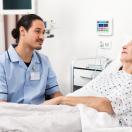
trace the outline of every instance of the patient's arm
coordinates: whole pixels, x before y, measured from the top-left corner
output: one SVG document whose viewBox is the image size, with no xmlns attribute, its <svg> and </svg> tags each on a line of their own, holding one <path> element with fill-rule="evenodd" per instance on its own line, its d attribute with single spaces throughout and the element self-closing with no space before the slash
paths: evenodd
<svg viewBox="0 0 132 132">
<path fill-rule="evenodd" d="M 64 97 L 65 96 L 61 96 L 54 99 L 52 99 L 50 100 L 45 102 L 44 104 L 49 104 L 53 105 L 58 104 L 62 104 L 74 106 L 78 104 L 84 104 L 88 106 L 89 107 L 91 107 L 95 109 L 100 112 L 108 112 L 106 113 L 112 114 L 114 113 L 112 108 L 111 103 L 107 98 L 103 97 L 87 96 L 83 97 L 85 96 L 81 97 L 74 97 L 70 96 L 72 97 L 68 96 Z"/>
</svg>

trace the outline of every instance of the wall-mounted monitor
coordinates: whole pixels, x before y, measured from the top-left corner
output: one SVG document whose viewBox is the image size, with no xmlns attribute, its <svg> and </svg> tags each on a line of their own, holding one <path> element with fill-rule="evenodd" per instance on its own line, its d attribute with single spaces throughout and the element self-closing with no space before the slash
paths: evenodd
<svg viewBox="0 0 132 132">
<path fill-rule="evenodd" d="M 0 0 L 1 4 L 0 2 L 0 14 L 27 14 L 31 13 L 29 14 L 33 13 L 36 13 L 36 6 L 35 8 L 36 4 L 36 0 Z"/>
<path fill-rule="evenodd" d="M 113 21 L 113 20 L 114 19 L 110 18 L 105 19 L 107 18 L 103 19 L 98 19 L 96 22 L 97 27 L 97 31 L 98 35 L 107 36 L 112 36 L 113 26 L 112 27 Z"/>
</svg>

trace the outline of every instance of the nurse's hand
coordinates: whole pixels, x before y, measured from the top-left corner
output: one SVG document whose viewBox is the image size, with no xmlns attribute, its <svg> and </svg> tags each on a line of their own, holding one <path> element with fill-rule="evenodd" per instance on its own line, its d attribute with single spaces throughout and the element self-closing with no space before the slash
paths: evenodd
<svg viewBox="0 0 132 132">
<path fill-rule="evenodd" d="M 46 101 L 42 104 L 46 105 L 57 105 L 61 104 L 62 100 L 63 100 L 64 96 L 60 96 Z"/>
<path fill-rule="evenodd" d="M 0 103 L 6 103 L 8 102 L 4 100 L 0 100 Z"/>
</svg>

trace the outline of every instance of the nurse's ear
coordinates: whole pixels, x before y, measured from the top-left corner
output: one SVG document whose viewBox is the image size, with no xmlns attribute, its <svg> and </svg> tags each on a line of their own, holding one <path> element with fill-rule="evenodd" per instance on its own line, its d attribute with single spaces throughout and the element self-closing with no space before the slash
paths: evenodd
<svg viewBox="0 0 132 132">
<path fill-rule="evenodd" d="M 20 26 L 19 30 L 20 36 L 25 36 L 26 31 L 27 32 L 25 28 L 22 26 Z"/>
</svg>

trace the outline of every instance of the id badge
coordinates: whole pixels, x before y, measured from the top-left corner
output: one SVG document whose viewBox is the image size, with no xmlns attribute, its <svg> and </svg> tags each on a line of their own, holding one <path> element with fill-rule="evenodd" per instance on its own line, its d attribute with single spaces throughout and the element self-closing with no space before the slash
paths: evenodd
<svg viewBox="0 0 132 132">
<path fill-rule="evenodd" d="M 31 72 L 31 76 L 30 80 L 40 80 L 40 72 Z"/>
</svg>

